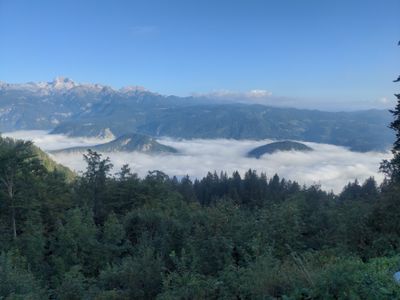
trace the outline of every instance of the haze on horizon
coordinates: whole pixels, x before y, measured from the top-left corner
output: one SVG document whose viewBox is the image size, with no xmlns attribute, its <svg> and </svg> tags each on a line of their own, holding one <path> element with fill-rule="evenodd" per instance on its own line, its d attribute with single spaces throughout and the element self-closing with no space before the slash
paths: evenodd
<svg viewBox="0 0 400 300">
<path fill-rule="evenodd" d="M 183 96 L 194 95 L 208 96 L 221 100 L 242 99 L 247 102 L 328 110 L 385 109 L 393 107 L 395 87 L 390 83 L 398 70 L 396 41 L 399 35 L 400 21 L 397 15 L 400 10 L 400 2 L 395 0 L 318 1 L 314 0 L 304 1 L 287 0 L 281 1 L 136 1 L 48 1 L 0 0 L 0 81 L 16 83 L 35 81 L 49 81 L 60 75 L 69 77 L 78 82 L 103 84 L 118 88 L 131 85 L 137 85 L 162 94 Z"/>
</svg>

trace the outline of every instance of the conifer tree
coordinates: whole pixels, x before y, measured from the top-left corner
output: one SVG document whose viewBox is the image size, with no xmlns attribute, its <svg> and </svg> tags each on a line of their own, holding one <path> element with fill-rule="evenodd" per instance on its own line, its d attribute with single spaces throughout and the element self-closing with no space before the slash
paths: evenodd
<svg viewBox="0 0 400 300">
<path fill-rule="evenodd" d="M 400 180 L 400 94 L 394 94 L 397 99 L 397 104 L 394 110 L 390 110 L 394 117 L 394 119 L 391 123 L 389 127 L 395 131 L 396 138 L 392 148 L 393 158 L 390 160 L 384 160 L 381 165 L 381 169 L 392 181 L 396 182 Z M 400 82 L 400 75 L 398 78 L 392 82 L 396 82 L 394 83 Z M 397 45 L 400 46 L 400 40 Z"/>
<path fill-rule="evenodd" d="M 85 173 L 83 175 L 83 181 L 84 185 L 87 189 L 91 203 L 96 224 L 103 223 L 105 216 L 105 211 L 104 204 L 106 180 L 113 166 L 110 162 L 110 158 L 103 159 L 101 154 L 98 153 L 89 149 L 87 153 L 88 154 L 84 154 L 84 158 L 87 164 L 87 168 Z"/>
<path fill-rule="evenodd" d="M 1 140 L 2 147 L 0 153 L 0 188 L 7 196 L 7 205 L 10 212 L 12 232 L 13 240 L 17 239 L 18 230 L 17 229 L 17 206 L 22 206 L 17 204 L 17 196 L 20 190 L 20 183 L 26 182 L 26 176 L 32 174 L 40 169 L 40 165 L 35 158 L 35 155 L 32 150 L 32 143 L 23 141 L 15 141 L 12 139 L 6 138 Z"/>
</svg>

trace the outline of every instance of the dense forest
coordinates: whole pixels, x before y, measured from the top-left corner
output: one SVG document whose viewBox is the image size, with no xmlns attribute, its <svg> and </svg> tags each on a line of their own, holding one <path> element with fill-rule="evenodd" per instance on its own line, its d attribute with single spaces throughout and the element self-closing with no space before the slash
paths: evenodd
<svg viewBox="0 0 400 300">
<path fill-rule="evenodd" d="M 393 161 L 386 162 L 387 180 L 379 187 L 372 177 L 361 184 L 356 181 L 348 184 L 340 195 L 324 192 L 317 186 L 305 187 L 275 176 L 269 178 L 250 169 L 244 176 L 210 173 L 204 179 L 192 181 L 189 177 L 177 179 L 158 171 L 151 172 L 144 178 L 140 178 L 126 166 L 114 174 L 110 161 L 94 151 L 88 151 L 85 157 L 87 168 L 83 174 L 74 176 L 64 168 L 53 163 L 30 143 L 2 137 L 0 141 L 0 251 L 0 299 L 387 299 L 400 298 L 400 288 L 393 279 L 393 274 L 400 269 L 400 214 L 399 205 L 400 185 L 394 172 Z"/>
</svg>

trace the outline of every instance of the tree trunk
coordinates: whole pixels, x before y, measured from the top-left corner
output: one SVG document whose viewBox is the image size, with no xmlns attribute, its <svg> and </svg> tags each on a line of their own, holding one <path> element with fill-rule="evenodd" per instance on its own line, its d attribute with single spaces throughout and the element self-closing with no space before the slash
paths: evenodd
<svg viewBox="0 0 400 300">
<path fill-rule="evenodd" d="M 10 200 L 11 214 L 11 218 L 13 235 L 13 239 L 16 240 L 17 238 L 16 220 L 16 216 L 14 204 L 14 196 L 13 185 L 9 183 L 8 192 Z"/>
<path fill-rule="evenodd" d="M 12 223 L 13 235 L 13 239 L 16 240 L 17 238 L 16 224 L 15 215 L 15 209 L 13 205 L 12 207 Z"/>
</svg>

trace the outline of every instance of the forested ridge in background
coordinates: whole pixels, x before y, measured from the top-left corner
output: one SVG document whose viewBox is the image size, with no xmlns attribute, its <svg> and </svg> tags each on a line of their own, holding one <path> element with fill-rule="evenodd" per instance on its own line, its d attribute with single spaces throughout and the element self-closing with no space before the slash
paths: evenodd
<svg viewBox="0 0 400 300">
<path fill-rule="evenodd" d="M 400 260 L 398 253 L 400 246 L 399 202 L 400 188 L 398 181 L 388 179 L 379 188 L 372 177 L 363 183 L 353 182 L 348 184 L 340 195 L 324 192 L 317 186 L 303 187 L 275 176 L 269 178 L 250 169 L 244 176 L 211 173 L 202 179 L 192 182 L 187 176 L 178 180 L 158 171 L 151 172 L 141 180 L 126 165 L 114 175 L 109 160 L 90 150 L 86 155 L 87 169 L 81 176 L 71 177 L 69 172 L 61 168 L 49 168 L 30 143 L 2 138 L 0 142 L 0 178 L 1 182 L 0 207 L 0 298 L 11 299 L 286 299 L 391 299 L 400 297 L 400 289 L 393 279 L 393 273 L 399 270 Z"/>
</svg>

